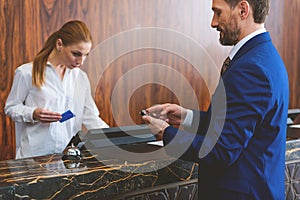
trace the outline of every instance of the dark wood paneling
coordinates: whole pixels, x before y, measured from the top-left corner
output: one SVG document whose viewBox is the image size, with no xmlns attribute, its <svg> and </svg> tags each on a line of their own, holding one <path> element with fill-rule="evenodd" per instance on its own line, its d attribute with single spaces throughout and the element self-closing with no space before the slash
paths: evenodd
<svg viewBox="0 0 300 200">
<path fill-rule="evenodd" d="M 282 55 L 288 71 L 290 83 L 290 108 L 300 108 L 300 92 L 299 88 L 300 84 L 300 77 L 299 79 L 300 71 L 300 53 L 299 55 L 300 49 L 300 12 L 299 14 L 300 6 L 300 0 L 293 1 L 284 1 L 284 13 L 283 24 L 281 27 L 284 37 L 283 36 Z"/>
<path fill-rule="evenodd" d="M 25 62 L 31 61 L 37 52 L 50 34 L 68 20 L 73 19 L 80 19 L 86 22 L 90 29 L 94 38 L 94 48 L 83 67 L 90 79 L 93 93 L 102 118 L 112 126 L 124 125 L 142 122 L 138 113 L 142 109 L 156 103 L 171 102 L 179 103 L 185 107 L 207 109 L 210 96 L 218 79 L 210 68 L 219 67 L 230 48 L 221 47 L 218 41 L 218 33 L 210 27 L 210 21 L 212 16 L 211 1 L 193 0 L 188 1 L 184 0 L 124 0 L 120 1 L 94 0 L 25 0 L 0 0 L 1 17 L 0 30 L 1 45 L 0 64 L 1 69 L 0 80 L 1 90 L 0 99 L 1 113 L 0 144 L 0 160 L 13 158 L 15 153 L 14 136 L 14 126 L 11 120 L 5 116 L 3 108 L 12 83 L 15 68 Z M 297 54 L 300 48 L 299 37 L 299 12 L 295 12 L 300 9 L 299 1 L 291 1 L 272 0 L 271 5 L 271 11 L 267 23 L 267 28 L 270 32 L 274 42 L 286 63 L 291 82 L 291 108 L 300 107 L 299 93 L 297 89 L 299 82 L 297 78 L 299 72 L 298 67 L 300 62 Z M 117 36 L 124 35 L 131 30 L 143 30 L 150 27 L 154 27 L 173 32 L 177 36 L 167 49 L 160 49 L 144 46 L 140 49 L 134 49 L 123 54 L 118 54 L 124 46 L 117 41 L 111 42 L 112 46 L 102 49 L 105 43 L 112 40 Z M 159 38 L 150 34 L 146 36 L 139 36 L 155 43 Z M 141 37 L 130 40 L 123 44 L 134 45 L 141 41 Z M 140 79 L 152 78 L 152 83 L 141 83 Z M 172 52 L 172 49 L 182 49 L 184 53 Z M 187 88 L 185 80 L 190 84 L 192 90 Z M 193 100 L 192 96 L 194 92 L 197 96 L 197 100 Z M 197 48 L 192 48 L 189 44 L 196 44 Z M 163 83 L 158 83 L 157 79 L 166 81 Z M 134 74 L 142 68 L 139 75 Z M 154 67 L 160 67 L 160 72 Z M 135 90 L 128 90 L 134 86 Z M 186 39 L 179 42 L 178 39 Z M 124 84 L 119 87 L 119 83 Z M 184 56 L 185 53 L 190 56 Z"/>
<path fill-rule="evenodd" d="M 198 71 L 194 69 L 192 65 L 185 60 L 178 56 L 161 50 L 143 49 L 122 56 L 106 68 L 98 83 L 95 98 L 98 106 L 101 110 L 103 118 L 110 122 L 112 126 L 129 125 L 133 123 L 143 123 L 138 115 L 139 111 L 157 103 L 167 103 L 165 102 L 178 103 L 184 107 L 207 109 L 210 95 L 206 84 Z M 192 92 L 195 92 L 196 100 L 192 98 Z M 186 80 L 190 85 L 186 85 Z M 186 88 L 190 86 L 192 89 Z M 107 114 L 112 113 L 113 115 Z"/>
<path fill-rule="evenodd" d="M 22 53 L 24 36 L 22 34 L 22 29 L 21 16 L 15 13 L 22 13 L 22 0 L 16 1 L 0 1 L 0 15 L 1 19 L 0 28 L 1 29 L 0 34 L 1 41 L 0 46 L 1 50 L 0 57 L 0 65 L 2 73 L 0 75 L 0 84 L 1 88 L 0 97 L 0 103 L 1 109 L 0 114 L 1 118 L 0 121 L 1 125 L 0 136 L 0 160 L 7 159 L 14 157 L 15 151 L 15 144 L 14 125 L 10 119 L 4 115 L 4 105 L 12 83 L 12 79 L 14 71 L 14 66 L 19 64 L 23 60 Z"/>
</svg>

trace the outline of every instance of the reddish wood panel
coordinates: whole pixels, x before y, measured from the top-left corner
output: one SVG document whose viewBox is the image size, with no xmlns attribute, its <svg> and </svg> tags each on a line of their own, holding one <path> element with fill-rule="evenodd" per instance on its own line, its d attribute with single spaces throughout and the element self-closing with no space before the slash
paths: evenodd
<svg viewBox="0 0 300 200">
<path fill-rule="evenodd" d="M 154 104 L 170 102 L 171 103 L 178 103 L 182 106 L 197 109 L 207 109 L 210 95 L 208 87 L 203 79 L 206 75 L 200 73 L 189 63 L 177 55 L 159 50 L 143 49 L 121 56 L 105 69 L 98 82 L 95 98 L 98 106 L 101 109 L 102 117 L 108 121 L 114 126 L 137 124 L 143 123 L 138 114 L 140 110 L 144 109 Z"/>
<path fill-rule="evenodd" d="M 49 35 L 67 21 L 71 19 L 80 19 L 86 22 L 90 29 L 94 38 L 94 48 L 83 67 L 89 76 L 94 97 L 102 117 L 109 125 L 114 126 L 143 123 L 138 113 L 142 109 L 156 103 L 170 102 L 179 103 L 185 107 L 206 109 L 218 78 L 214 70 L 219 69 L 230 48 L 222 47 L 218 42 L 218 33 L 210 27 L 210 21 L 212 16 L 211 1 L 193 0 L 188 1 L 184 0 L 126 0 L 118 1 L 96 0 L 25 0 L 0 0 L 0 29 L 1 47 L 0 62 L 1 71 L 0 78 L 1 91 L 0 96 L 1 115 L 0 124 L 0 160 L 13 158 L 15 153 L 14 123 L 4 114 L 3 108 L 12 83 L 15 68 L 25 62 L 31 61 Z M 297 88 L 300 80 L 296 78 L 300 74 L 298 67 L 300 63 L 298 53 L 300 48 L 299 33 L 299 1 L 291 1 L 272 0 L 271 5 L 271 11 L 267 23 L 267 28 L 270 32 L 276 45 L 286 64 L 290 79 L 291 96 L 290 108 L 300 107 L 299 92 Z M 195 93 L 196 98 L 192 98 Z"/>
<path fill-rule="evenodd" d="M 299 79 L 300 71 L 300 53 L 299 55 L 300 49 L 300 12 L 299 14 L 300 6 L 300 0 L 294 1 L 284 1 L 284 13 L 283 22 L 280 26 L 280 28 L 283 32 L 283 37 L 282 50 L 281 50 L 284 61 L 288 70 L 290 85 L 290 108 L 300 108 L 300 92 L 299 88 L 300 84 L 300 77 Z"/>
<path fill-rule="evenodd" d="M 1 29 L 0 34 L 1 41 L 0 46 L 1 50 L 0 59 L 0 65 L 2 73 L 0 75 L 0 83 L 1 87 L 0 98 L 0 104 L 1 108 L 0 115 L 1 116 L 0 123 L 0 160 L 8 159 L 14 157 L 15 151 L 15 144 L 14 125 L 12 121 L 5 115 L 4 110 L 4 105 L 12 83 L 12 79 L 14 71 L 14 65 L 18 65 L 22 61 L 22 56 L 20 56 L 20 51 L 23 47 L 23 42 L 24 38 L 21 33 L 22 26 L 20 16 L 14 13 L 21 13 L 22 1 L 0 1 L 0 6 L 1 10 L 0 15 L 1 19 L 0 28 Z M 14 38 L 13 35 L 18 36 Z M 19 56 L 12 56 L 17 55 Z"/>
</svg>

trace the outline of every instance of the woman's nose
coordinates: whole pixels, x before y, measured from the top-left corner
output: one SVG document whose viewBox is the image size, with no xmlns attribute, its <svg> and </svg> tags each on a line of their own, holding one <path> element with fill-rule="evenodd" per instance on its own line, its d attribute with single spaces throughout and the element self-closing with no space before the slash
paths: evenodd
<svg viewBox="0 0 300 200">
<path fill-rule="evenodd" d="M 77 59 L 76 62 L 76 66 L 81 66 L 82 65 L 85 58 L 81 57 Z"/>
</svg>

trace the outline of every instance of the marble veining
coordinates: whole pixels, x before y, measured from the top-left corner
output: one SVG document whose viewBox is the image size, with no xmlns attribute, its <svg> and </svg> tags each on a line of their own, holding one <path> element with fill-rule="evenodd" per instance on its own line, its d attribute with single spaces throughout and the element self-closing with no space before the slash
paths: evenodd
<svg viewBox="0 0 300 200">
<path fill-rule="evenodd" d="M 17 160 L 0 161 L 0 199 L 104 199 L 135 199 L 130 197 L 136 195 L 142 198 L 158 195 L 165 196 L 164 192 L 175 191 L 171 194 L 175 198 L 176 194 L 180 191 L 188 190 L 193 193 L 193 198 L 196 197 L 195 189 L 197 188 L 196 182 L 197 178 L 198 165 L 194 163 L 180 160 L 164 155 L 159 156 L 156 158 L 151 158 L 138 161 L 133 161 L 126 159 L 117 159 L 97 154 L 92 154 L 87 150 L 83 152 L 83 159 L 72 161 L 62 160 L 62 155 L 58 154 Z M 287 198 L 298 196 L 297 190 L 298 186 L 298 170 L 299 165 L 297 161 L 300 157 L 300 140 L 291 140 L 286 142 L 286 182 L 285 180 Z M 145 151 L 145 147 L 134 146 L 135 150 L 141 148 Z M 146 190 L 150 193 L 141 194 L 137 192 Z M 179 186 L 178 183 L 184 183 Z M 180 199 L 183 197 L 176 196 Z M 188 185 L 187 183 L 193 183 Z"/>
<path fill-rule="evenodd" d="M 296 160 L 300 159 L 300 139 L 296 139 L 294 140 L 290 140 L 286 142 L 286 161 Z"/>
<path fill-rule="evenodd" d="M 61 160 L 62 155 L 58 154 L 17 160 L 0 161 L 0 199 L 10 199 L 14 198 L 27 199 L 99 199 L 111 198 L 116 195 L 121 195 L 140 190 L 179 182 L 192 180 L 197 178 L 198 164 L 175 159 L 164 155 L 160 158 L 145 160 L 139 162 L 135 162 L 105 157 L 98 155 L 93 155 L 86 151 L 82 160 L 68 161 Z"/>
</svg>

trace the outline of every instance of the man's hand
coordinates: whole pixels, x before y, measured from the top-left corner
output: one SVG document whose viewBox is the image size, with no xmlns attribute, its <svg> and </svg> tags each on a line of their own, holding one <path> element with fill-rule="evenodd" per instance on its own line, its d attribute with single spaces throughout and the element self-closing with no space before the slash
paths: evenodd
<svg viewBox="0 0 300 200">
<path fill-rule="evenodd" d="M 49 123 L 59 121 L 62 117 L 60 113 L 52 112 L 46 109 L 40 108 L 36 108 L 33 113 L 33 119 L 39 121 L 43 123 Z"/>
<path fill-rule="evenodd" d="M 175 104 L 165 103 L 167 104 L 163 104 L 155 105 L 151 107 L 146 109 L 150 116 L 163 120 L 173 125 L 180 125 L 183 121 L 185 118 L 187 114 L 187 110 L 184 108 L 176 104 Z"/>
<path fill-rule="evenodd" d="M 171 126 L 168 123 L 163 120 L 155 118 L 152 117 L 148 115 L 144 115 L 142 118 L 149 127 L 151 131 L 156 137 L 157 140 L 162 140 L 163 138 L 164 130 L 169 126 Z"/>
</svg>

